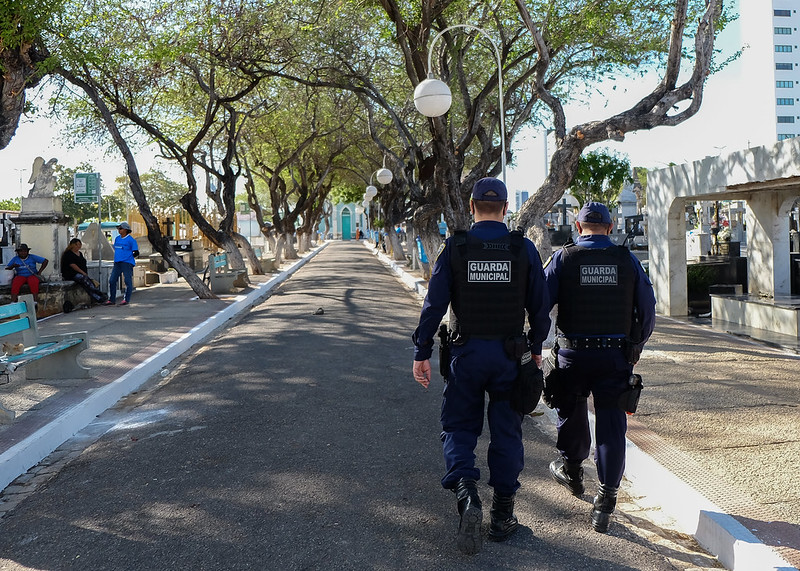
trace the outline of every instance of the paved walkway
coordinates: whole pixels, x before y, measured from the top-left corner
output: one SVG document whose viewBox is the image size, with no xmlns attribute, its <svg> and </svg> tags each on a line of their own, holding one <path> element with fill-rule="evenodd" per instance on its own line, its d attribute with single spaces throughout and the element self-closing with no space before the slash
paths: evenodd
<svg viewBox="0 0 800 571">
<path fill-rule="evenodd" d="M 8 537 L 0 556 L 13 544 L 15 561 L 24 561 L 32 549 L 41 553 L 28 562 L 35 567 L 54 567 L 40 547 L 15 543 L 10 521 L 24 522 L 45 499 L 21 503 L 27 491 L 54 473 L 46 462 L 23 474 L 122 397 L 163 371 L 176 408 L 193 388 L 213 396 L 211 381 L 236 377 L 241 367 L 244 383 L 236 391 L 260 391 L 251 367 L 272 381 L 286 380 L 258 397 L 277 406 L 267 422 L 281 441 L 270 452 L 282 457 L 282 478 L 322 478 L 315 461 L 325 456 L 321 436 L 328 427 L 330 444 L 344 447 L 336 454 L 374 460 L 366 474 L 380 479 L 349 499 L 377 510 L 359 517 L 395 517 L 411 535 L 382 538 L 410 545 L 391 547 L 384 569 L 399 564 L 446 568 L 440 557 L 450 557 L 448 538 L 440 536 L 452 500 L 435 491 L 440 461 L 436 438 L 437 390 L 423 391 L 410 379 L 410 335 L 419 306 L 383 269 L 370 250 L 358 243 L 331 243 L 287 284 L 286 298 L 272 296 L 275 287 L 294 267 L 236 298 L 197 301 L 184 283 L 137 290 L 131 306 L 81 310 L 39 323 L 46 333 L 87 329 L 93 342 L 82 361 L 94 371 L 90 381 L 41 384 L 15 380 L 0 388 L 0 402 L 20 415 L 14 423 L 0 430 L 0 474 L 7 489 L 0 500 L 0 511 L 20 515 L 1 522 L 0 536 Z M 520 563 L 541 552 L 537 537 L 562 557 L 578 553 L 582 568 L 663 568 L 649 553 L 655 553 L 672 568 L 710 568 L 714 563 L 700 554 L 681 555 L 674 542 L 663 548 L 670 526 L 694 535 L 730 569 L 787 569 L 800 564 L 800 484 L 795 467 L 798 458 L 797 356 L 679 321 L 661 319 L 638 368 L 647 385 L 639 411 L 631 420 L 627 496 L 610 536 L 584 532 L 589 496 L 574 499 L 549 481 L 546 465 L 553 456 L 552 411 L 540 408 L 542 414 L 529 422 L 526 467 L 518 512 L 530 532 L 511 545 Z M 176 360 L 197 342 L 205 343 L 224 328 L 224 332 L 192 375 L 175 372 Z M 336 553 L 371 525 L 366 519 L 354 528 L 331 511 L 324 524 L 349 530 L 326 554 Z M 269 354 L 270 363 L 251 363 L 265 344 L 279 347 L 282 358 Z M 374 566 L 381 556 L 350 545 L 365 567 Z M 373 473 L 383 472 L 386 464 L 404 484 L 398 489 Z M 298 382 L 309 401 L 302 406 L 285 391 Z M 307 491 L 319 510 L 329 492 L 324 487 Z M 366 406 L 376 418 L 359 429 L 359 407 Z M 525 568 L 571 568 L 535 560 Z M 289 430 L 298 421 L 311 424 L 310 434 Z M 425 286 L 404 271 L 403 278 L 417 289 Z M 346 382 L 347 391 L 338 396 L 333 381 Z M 290 452 L 294 448 L 311 455 L 305 462 Z M 316 374 L 297 375 L 312 363 L 316 363 Z M 291 550 L 291 533 L 277 533 Z M 307 560 L 307 567 L 323 568 L 322 560 Z M 402 552 L 421 548 L 420 560 Z M 248 424 L 230 424 L 228 433 Z M 565 517 L 570 524 L 567 529 L 557 526 Z M 293 500 L 281 494 L 280 500 L 291 506 Z M 499 553 L 493 545 L 485 557 Z M 330 532 L 312 528 L 312 535 Z"/>
</svg>

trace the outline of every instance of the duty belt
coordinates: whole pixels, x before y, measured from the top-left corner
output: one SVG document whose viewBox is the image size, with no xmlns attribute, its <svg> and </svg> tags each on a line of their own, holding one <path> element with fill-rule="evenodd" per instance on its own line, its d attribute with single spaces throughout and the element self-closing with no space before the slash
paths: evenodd
<svg viewBox="0 0 800 571">
<path fill-rule="evenodd" d="M 581 338 L 570 338 L 558 336 L 557 341 L 559 347 L 566 349 L 621 349 L 626 347 L 626 338 L 605 338 L 601 337 Z"/>
</svg>

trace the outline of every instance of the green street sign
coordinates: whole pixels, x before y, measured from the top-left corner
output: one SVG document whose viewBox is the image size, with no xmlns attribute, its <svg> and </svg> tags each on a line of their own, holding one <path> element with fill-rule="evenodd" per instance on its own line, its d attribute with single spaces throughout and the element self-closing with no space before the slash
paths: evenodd
<svg viewBox="0 0 800 571">
<path fill-rule="evenodd" d="M 75 203 L 91 203 L 98 202 L 100 197 L 100 173 L 75 173 L 73 181 Z"/>
</svg>

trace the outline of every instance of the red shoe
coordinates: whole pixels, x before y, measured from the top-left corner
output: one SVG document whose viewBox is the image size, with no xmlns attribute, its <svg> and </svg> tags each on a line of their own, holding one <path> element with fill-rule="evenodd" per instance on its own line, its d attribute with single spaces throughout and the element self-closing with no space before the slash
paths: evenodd
<svg viewBox="0 0 800 571">
<path fill-rule="evenodd" d="M 118 305 L 126 305 L 130 302 L 124 300 Z"/>
<path fill-rule="evenodd" d="M 115 302 L 111 301 L 112 300 L 108 300 L 106 301 L 102 304 L 107 306 L 111 305 L 115 305 Z"/>
</svg>

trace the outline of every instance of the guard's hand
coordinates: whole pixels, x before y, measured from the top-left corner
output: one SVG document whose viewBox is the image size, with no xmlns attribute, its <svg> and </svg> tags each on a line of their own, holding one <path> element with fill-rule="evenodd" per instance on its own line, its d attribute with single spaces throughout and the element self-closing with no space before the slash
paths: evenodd
<svg viewBox="0 0 800 571">
<path fill-rule="evenodd" d="M 429 386 L 431 377 L 431 369 L 430 360 L 427 359 L 423 361 L 413 361 L 413 372 L 414 380 L 421 384 L 426 390 Z"/>
<path fill-rule="evenodd" d="M 542 356 L 543 355 L 539 354 L 538 355 L 534 355 L 532 356 L 535 363 L 537 367 L 541 369 L 542 365 Z"/>
</svg>

